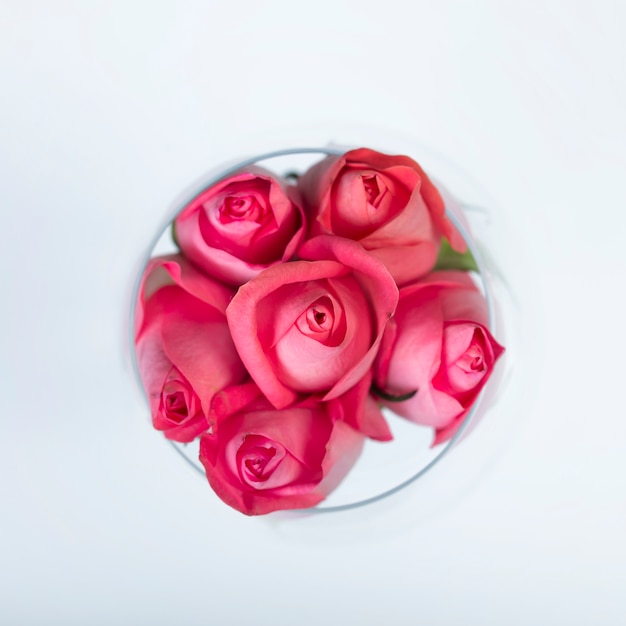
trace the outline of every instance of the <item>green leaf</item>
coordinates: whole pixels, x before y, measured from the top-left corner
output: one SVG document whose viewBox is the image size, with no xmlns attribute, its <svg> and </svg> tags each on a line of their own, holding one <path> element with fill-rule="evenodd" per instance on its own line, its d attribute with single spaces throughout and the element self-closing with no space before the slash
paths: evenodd
<svg viewBox="0 0 626 626">
<path fill-rule="evenodd" d="M 177 237 L 175 225 L 175 221 L 173 221 L 172 220 L 170 233 L 173 241 L 176 246 L 180 249 L 180 246 Z"/>
<path fill-rule="evenodd" d="M 297 171 L 293 170 L 286 172 L 283 176 L 283 177 L 291 182 L 297 182 L 300 177 L 300 175 Z"/>
<path fill-rule="evenodd" d="M 434 270 L 454 270 L 479 271 L 474 257 L 468 247 L 467 252 L 461 253 L 453 250 L 449 242 L 446 238 L 442 238 L 441 244 L 437 260 L 435 265 Z"/>
</svg>

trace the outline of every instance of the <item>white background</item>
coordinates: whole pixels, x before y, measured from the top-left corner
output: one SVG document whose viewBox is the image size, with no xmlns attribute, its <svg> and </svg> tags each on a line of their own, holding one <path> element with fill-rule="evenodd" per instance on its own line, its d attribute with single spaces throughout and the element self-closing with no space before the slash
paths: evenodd
<svg viewBox="0 0 626 626">
<path fill-rule="evenodd" d="M 626 44 L 623 35 L 626 7 L 619 1 L 465 2 L 274 2 L 5 0 L 0 7 L 0 248 L 5 265 L 1 273 L 0 458 L 0 623 L 13 624 L 442 624 L 622 624 L 626 622 L 626 413 L 623 400 L 626 344 L 623 329 L 626 216 Z M 138 259 L 171 201 L 233 143 L 314 124 L 341 126 L 342 121 L 407 134 L 449 156 L 487 187 L 505 214 L 521 253 L 513 270 L 523 313 L 527 396 L 499 450 L 463 491 L 452 495 L 445 470 L 386 509 L 304 520 L 249 519 L 223 506 L 148 425 L 143 402 L 129 368 L 125 342 L 126 307 Z M 481 453 L 482 424 L 450 459 L 450 475 Z"/>
</svg>

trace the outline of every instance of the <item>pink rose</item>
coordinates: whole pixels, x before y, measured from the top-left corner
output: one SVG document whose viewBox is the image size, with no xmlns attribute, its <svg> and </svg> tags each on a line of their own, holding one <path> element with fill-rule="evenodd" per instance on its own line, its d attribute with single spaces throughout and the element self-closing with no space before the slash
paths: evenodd
<svg viewBox="0 0 626 626">
<path fill-rule="evenodd" d="M 495 363 L 504 350 L 491 335 L 487 327 L 487 307 L 485 299 L 467 273 L 455 271 L 433 272 L 424 279 L 400 289 L 400 299 L 394 319 L 388 326 L 376 364 L 376 383 L 384 403 L 395 412 L 417 423 L 434 427 L 436 431 L 434 445 L 452 437 L 493 371 Z M 386 396 L 400 397 L 415 394 L 403 401 L 387 401 Z"/>
<path fill-rule="evenodd" d="M 242 284 L 269 266 L 292 258 L 305 233 L 305 221 L 297 190 L 269 172 L 259 167 L 250 167 L 246 171 L 235 174 L 217 183 L 197 196 L 175 219 L 175 236 L 182 253 L 199 267 L 212 276 L 234 285 Z"/>
<path fill-rule="evenodd" d="M 315 393 L 325 401 L 341 396 L 365 376 L 373 362 L 386 324 L 396 308 L 398 291 L 393 279 L 380 261 L 370 255 L 357 243 L 339 237 L 321 236 L 306 242 L 299 252 L 300 260 L 270 267 L 241 287 L 231 302 L 226 313 L 234 343 L 250 375 L 275 408 L 283 408 L 295 402 L 298 395 Z"/>
<path fill-rule="evenodd" d="M 315 217 L 311 234 L 330 233 L 357 241 L 385 264 L 399 285 L 418 278 L 432 269 L 436 261 L 442 234 L 446 236 L 455 250 L 462 252 L 467 248 L 463 239 L 446 217 L 444 203 L 438 191 L 418 164 L 407 156 L 391 156 L 363 148 L 338 156 L 330 156 L 308 170 L 298 181 L 306 205 Z"/>
<path fill-rule="evenodd" d="M 225 315 L 225 311 L 233 292 L 223 285 L 204 276 L 179 255 L 151 259 L 145 271 L 136 313 L 136 350 L 139 372 L 150 404 L 154 428 L 164 431 L 166 438 L 187 443 L 209 428 L 208 414 L 213 395 L 225 387 L 242 381 L 246 373 L 231 340 Z"/>
<path fill-rule="evenodd" d="M 277 510 L 312 507 L 324 499 L 341 481 L 356 461 L 361 451 L 364 437 L 345 423 L 331 419 L 328 404 L 316 402 L 311 399 L 279 410 L 275 409 L 262 395 L 254 383 L 225 390 L 216 397 L 213 410 L 217 424 L 215 432 L 202 435 L 200 445 L 200 458 L 211 486 L 218 496 L 230 506 L 248 515 L 264 514 Z"/>
</svg>

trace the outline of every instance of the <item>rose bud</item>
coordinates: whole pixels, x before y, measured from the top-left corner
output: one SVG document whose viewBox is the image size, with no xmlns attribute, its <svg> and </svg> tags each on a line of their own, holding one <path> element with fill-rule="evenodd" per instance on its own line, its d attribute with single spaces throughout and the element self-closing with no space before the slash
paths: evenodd
<svg viewBox="0 0 626 626">
<path fill-rule="evenodd" d="M 430 426 L 436 430 L 433 445 L 451 439 L 493 371 L 494 366 L 504 349 L 492 336 L 487 328 L 488 320 L 486 300 L 467 273 L 455 271 L 433 272 L 424 279 L 401 288 L 399 302 L 394 319 L 389 323 L 375 366 L 375 388 L 382 402 L 396 413 L 418 424 Z"/>
<path fill-rule="evenodd" d="M 259 515 L 278 510 L 313 507 L 324 499 L 342 480 L 360 455 L 364 437 L 345 423 L 331 419 L 328 404 L 316 402 L 311 399 L 279 410 L 271 406 L 254 384 L 228 389 L 216 396 L 214 411 L 218 425 L 214 433 L 203 434 L 200 441 L 200 460 L 204 467 L 211 487 L 226 504 L 247 515 Z"/>
<path fill-rule="evenodd" d="M 231 334 L 240 356 L 250 375 L 275 408 L 283 408 L 293 403 L 298 395 L 315 393 L 325 401 L 341 396 L 365 376 L 373 363 L 385 325 L 395 310 L 399 291 L 384 265 L 352 241 L 338 237 L 320 236 L 307 242 L 299 251 L 300 260 L 270 267 L 238 289 L 226 312 Z"/>
<path fill-rule="evenodd" d="M 149 401 L 154 428 L 164 431 L 166 438 L 187 443 L 209 428 L 208 413 L 214 394 L 225 387 L 243 381 L 245 370 L 232 343 L 225 315 L 225 309 L 232 295 L 232 290 L 203 275 L 179 255 L 151 259 L 146 269 L 141 287 L 136 315 L 136 351 L 139 373 Z"/>
<path fill-rule="evenodd" d="M 384 263 L 399 285 L 418 278 L 431 270 L 436 262 L 442 235 L 446 236 L 455 250 L 462 252 L 467 248 L 465 242 L 446 216 L 444 202 L 437 189 L 419 165 L 409 157 L 385 155 L 365 148 L 350 151 L 341 156 L 329 156 L 303 174 L 298 182 L 306 207 L 314 216 L 311 228 L 312 235 L 330 233 L 355 240 Z"/>
<path fill-rule="evenodd" d="M 233 285 L 242 284 L 270 265 L 292 259 L 305 234 L 305 220 L 296 188 L 262 168 L 250 167 L 215 184 L 193 199 L 175 219 L 174 227 L 176 240 L 183 255 L 210 275 Z"/>
</svg>

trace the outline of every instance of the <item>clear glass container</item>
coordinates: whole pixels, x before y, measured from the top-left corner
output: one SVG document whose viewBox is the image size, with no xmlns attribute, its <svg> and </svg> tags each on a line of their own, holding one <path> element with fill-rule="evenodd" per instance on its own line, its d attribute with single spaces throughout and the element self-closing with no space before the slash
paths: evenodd
<svg viewBox="0 0 626 626">
<path fill-rule="evenodd" d="M 498 427 L 485 440 L 491 451 L 505 441 L 510 423 L 506 411 L 517 413 L 511 402 L 520 395 L 520 388 L 509 397 L 510 388 L 516 386 L 515 365 L 519 358 L 521 319 L 521 308 L 506 279 L 506 270 L 498 263 L 501 250 L 510 251 L 511 240 L 504 220 L 499 221 L 496 206 L 483 189 L 472 181 L 471 177 L 451 161 L 405 137 L 391 137 L 389 133 L 356 132 L 330 133 L 322 129 L 311 129 L 302 134 L 303 140 L 316 143 L 294 143 L 293 134 L 288 135 L 290 148 L 271 149 L 284 137 L 273 135 L 268 151 L 251 149 L 252 156 L 231 158 L 213 167 L 174 202 L 146 248 L 134 286 L 131 307 L 131 320 L 136 304 L 141 273 L 151 256 L 178 252 L 170 233 L 171 222 L 190 201 L 203 191 L 234 171 L 254 163 L 283 176 L 301 172 L 328 155 L 339 154 L 356 147 L 366 147 L 390 154 L 405 154 L 418 162 L 429 175 L 444 197 L 448 216 L 462 234 L 478 265 L 479 272 L 472 275 L 487 299 L 490 331 L 506 349 L 489 380 L 453 439 L 431 448 L 432 429 L 414 424 L 384 408 L 384 413 L 394 436 L 390 443 L 367 440 L 361 457 L 340 485 L 318 506 L 300 513 L 318 513 L 344 511 L 382 502 L 409 492 L 446 459 L 453 458 L 460 443 L 472 433 L 471 439 L 485 436 L 477 427 L 485 416 Z M 436 492 L 441 494 L 476 475 L 490 456 L 481 445 L 482 462 L 475 459 L 459 468 L 456 479 L 449 476 Z M 182 444 L 171 442 L 174 449 L 203 478 L 204 470 L 198 459 L 198 443 Z M 130 349 L 135 372 L 139 381 L 133 341 L 134 329 L 131 321 Z M 298 515 L 292 511 L 278 513 L 286 516 Z M 341 137 L 340 143 L 328 138 Z"/>
</svg>

